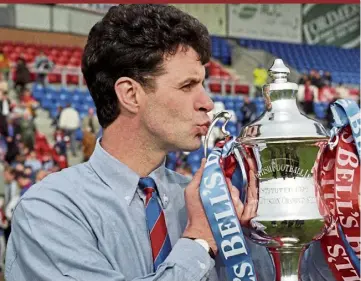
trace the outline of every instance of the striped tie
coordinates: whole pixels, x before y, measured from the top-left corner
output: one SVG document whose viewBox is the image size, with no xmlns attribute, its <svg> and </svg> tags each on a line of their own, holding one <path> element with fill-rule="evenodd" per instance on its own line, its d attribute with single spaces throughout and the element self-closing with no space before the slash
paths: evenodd
<svg viewBox="0 0 361 281">
<path fill-rule="evenodd" d="M 142 189 L 146 196 L 146 200 L 145 207 L 146 212 L 147 224 L 150 236 L 154 266 L 154 270 L 156 271 L 158 266 L 166 259 L 171 250 L 171 245 L 166 225 L 164 213 L 161 207 L 157 198 L 156 185 L 153 179 L 149 177 L 145 177 L 140 179 L 139 183 L 139 187 Z"/>
</svg>

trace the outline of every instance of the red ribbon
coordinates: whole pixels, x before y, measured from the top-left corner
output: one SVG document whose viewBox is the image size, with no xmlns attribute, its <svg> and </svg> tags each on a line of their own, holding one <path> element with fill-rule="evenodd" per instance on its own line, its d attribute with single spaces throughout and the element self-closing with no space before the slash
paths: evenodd
<svg viewBox="0 0 361 281">
<path fill-rule="evenodd" d="M 337 281 L 353 281 L 360 280 L 360 273 L 356 271 L 345 249 L 344 241 L 340 238 L 340 234 L 337 226 L 340 225 L 342 230 L 345 235 L 348 242 L 358 257 L 360 257 L 360 207 L 358 203 L 360 187 L 360 165 L 356 148 L 352 135 L 351 130 L 349 126 L 341 130 L 337 146 L 331 151 L 329 147 L 322 147 L 317 159 L 314 172 L 315 180 L 319 193 L 319 205 L 320 211 L 323 215 L 330 214 L 330 220 L 325 223 L 329 229 L 328 233 L 320 239 L 322 249 L 329 267 Z"/>
</svg>

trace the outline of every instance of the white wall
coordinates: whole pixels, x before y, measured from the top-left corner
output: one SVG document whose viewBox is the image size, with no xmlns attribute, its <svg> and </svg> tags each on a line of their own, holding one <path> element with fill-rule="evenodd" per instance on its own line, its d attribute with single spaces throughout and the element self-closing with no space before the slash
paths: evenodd
<svg viewBox="0 0 361 281">
<path fill-rule="evenodd" d="M 46 30 L 50 30 L 51 26 L 51 6 L 40 5 L 22 4 L 16 4 L 15 7 L 15 27 L 22 29 L 31 29 Z"/>
</svg>

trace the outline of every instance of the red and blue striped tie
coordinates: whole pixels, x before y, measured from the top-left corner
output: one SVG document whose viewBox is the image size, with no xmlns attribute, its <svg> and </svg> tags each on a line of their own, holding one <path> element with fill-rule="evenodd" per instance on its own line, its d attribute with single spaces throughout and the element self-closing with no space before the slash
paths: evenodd
<svg viewBox="0 0 361 281">
<path fill-rule="evenodd" d="M 166 259 L 171 250 L 171 245 L 166 225 L 164 213 L 161 206 L 158 201 L 156 189 L 156 185 L 153 179 L 149 177 L 145 177 L 140 179 L 139 183 L 139 187 L 142 189 L 146 196 L 146 200 L 145 207 L 148 230 L 149 230 L 154 266 L 154 270 L 156 271 L 158 266 Z"/>
</svg>

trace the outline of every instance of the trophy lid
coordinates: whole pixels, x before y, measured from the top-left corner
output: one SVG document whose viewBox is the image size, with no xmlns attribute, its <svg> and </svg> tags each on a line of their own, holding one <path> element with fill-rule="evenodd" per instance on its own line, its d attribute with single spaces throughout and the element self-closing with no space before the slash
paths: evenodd
<svg viewBox="0 0 361 281">
<path fill-rule="evenodd" d="M 328 139 L 328 132 L 321 123 L 301 113 L 298 107 L 296 99 L 298 88 L 297 83 L 288 82 L 288 76 L 290 72 L 281 59 L 276 59 L 273 64 L 268 73 L 273 82 L 266 84 L 263 88 L 263 93 L 265 105 L 265 110 L 259 118 L 243 127 L 237 141 L 241 143 L 280 142 L 289 142 L 313 140 L 324 140 Z"/>
</svg>

